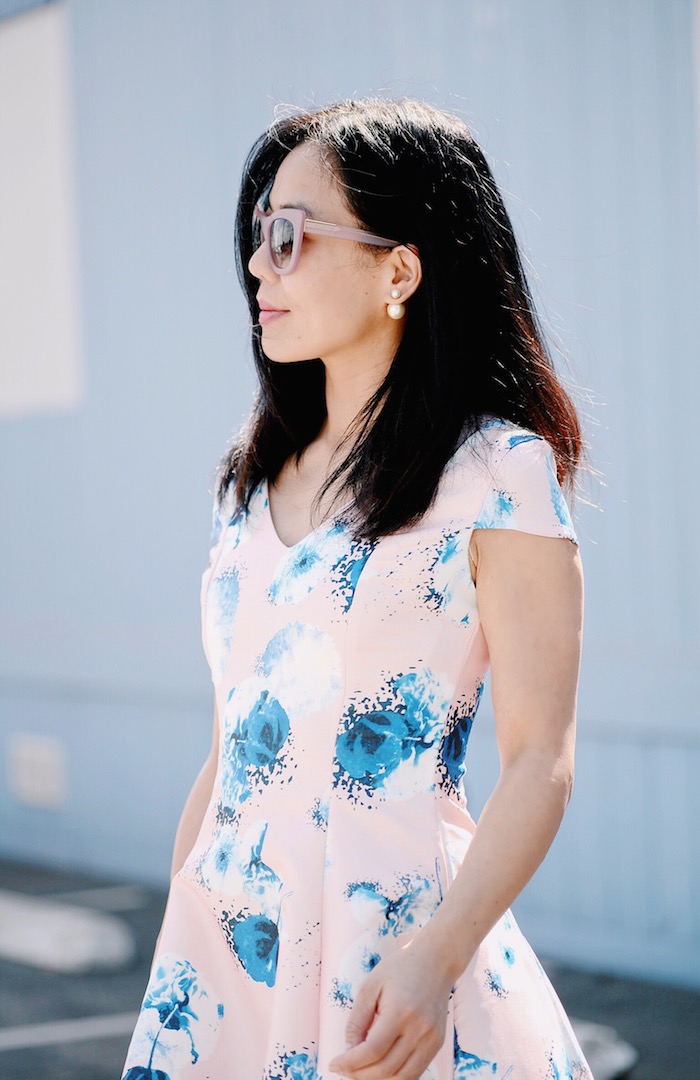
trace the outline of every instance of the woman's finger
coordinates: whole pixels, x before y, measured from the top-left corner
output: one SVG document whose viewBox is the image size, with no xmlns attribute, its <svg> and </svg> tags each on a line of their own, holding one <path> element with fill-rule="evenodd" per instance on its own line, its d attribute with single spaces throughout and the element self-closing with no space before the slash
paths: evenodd
<svg viewBox="0 0 700 1080">
<path fill-rule="evenodd" d="M 363 1042 L 372 1025 L 376 1012 L 380 988 L 374 989 L 372 982 L 366 981 L 359 989 L 352 1007 L 345 1029 L 347 1047 L 351 1048 Z"/>
<path fill-rule="evenodd" d="M 409 1060 L 414 1050 L 414 1040 L 403 1033 L 394 1043 L 382 1057 L 374 1063 L 366 1067 L 356 1069 L 351 1075 L 352 1080 L 384 1080 L 388 1077 L 397 1075 Z"/>
<path fill-rule="evenodd" d="M 381 1073 L 381 1080 L 420 1080 L 428 1066 L 435 1056 L 439 1048 L 432 1044 L 422 1042 L 400 1067 L 399 1071 Z M 358 1077 L 358 1080 L 364 1080 L 364 1077 Z"/>
<path fill-rule="evenodd" d="M 331 1061 L 329 1067 L 333 1072 L 353 1075 L 360 1070 L 378 1064 L 393 1047 L 400 1035 L 399 1024 L 396 1019 L 375 1013 L 374 1020 L 366 1037 L 363 1041 L 351 1047 Z"/>
</svg>

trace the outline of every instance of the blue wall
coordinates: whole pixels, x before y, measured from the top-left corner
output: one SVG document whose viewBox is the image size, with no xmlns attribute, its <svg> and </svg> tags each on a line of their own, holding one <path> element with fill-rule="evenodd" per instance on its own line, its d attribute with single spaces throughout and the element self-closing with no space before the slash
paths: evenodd
<svg viewBox="0 0 700 1080">
<path fill-rule="evenodd" d="M 577 789 L 565 827 L 518 909 L 534 943 L 563 959 L 698 984 L 700 966 L 700 849 L 690 823 L 698 818 L 698 635 L 697 500 L 693 500 L 698 373 L 695 316 L 700 281 L 692 3 L 645 0 L 632 5 L 600 0 L 577 6 L 545 0 L 432 4 L 356 1 L 340 21 L 337 4 L 269 0 L 250 7 L 220 0 L 68 0 L 86 381 L 85 405 L 73 411 L 0 421 L 0 552 L 5 569 L 0 600 L 0 701 L 4 738 L 23 732 L 51 735 L 66 749 L 69 799 L 58 811 L 24 807 L 0 779 L 0 852 L 165 881 L 178 812 L 209 745 L 212 693 L 199 639 L 199 583 L 206 562 L 214 466 L 249 405 L 253 385 L 244 311 L 233 267 L 232 225 L 243 154 L 281 102 L 300 105 L 373 92 L 422 96 L 468 120 L 491 160 L 534 268 L 534 287 L 552 337 L 569 357 L 561 363 L 580 390 L 592 460 L 605 477 L 581 490 L 599 506 L 578 508 L 588 592 Z M 472 743 L 471 796 L 481 805 L 496 770 L 487 704 Z"/>
</svg>

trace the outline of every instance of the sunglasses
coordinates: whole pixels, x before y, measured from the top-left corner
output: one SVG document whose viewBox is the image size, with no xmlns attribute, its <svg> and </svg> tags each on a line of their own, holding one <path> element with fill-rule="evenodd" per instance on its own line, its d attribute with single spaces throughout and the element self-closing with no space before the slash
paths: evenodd
<svg viewBox="0 0 700 1080">
<path fill-rule="evenodd" d="M 253 250 L 257 250 L 263 242 L 267 244 L 269 266 L 276 275 L 284 275 L 292 272 L 296 267 L 300 257 L 304 233 L 348 240 L 387 248 L 399 246 L 399 242 L 378 236 L 362 229 L 342 226 L 309 218 L 304 210 L 288 208 L 268 213 L 257 203 L 253 213 Z"/>
</svg>

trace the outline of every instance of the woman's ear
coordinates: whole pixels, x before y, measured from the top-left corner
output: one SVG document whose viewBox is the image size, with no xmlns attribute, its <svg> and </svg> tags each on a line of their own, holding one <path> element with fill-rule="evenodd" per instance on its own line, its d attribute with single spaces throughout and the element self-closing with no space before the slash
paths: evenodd
<svg viewBox="0 0 700 1080">
<path fill-rule="evenodd" d="M 407 300 L 417 289 L 422 279 L 422 269 L 418 249 L 412 244 L 400 245 L 392 249 L 389 256 L 384 265 L 389 278 L 389 289 L 396 287 L 401 288 L 401 302 Z"/>
</svg>

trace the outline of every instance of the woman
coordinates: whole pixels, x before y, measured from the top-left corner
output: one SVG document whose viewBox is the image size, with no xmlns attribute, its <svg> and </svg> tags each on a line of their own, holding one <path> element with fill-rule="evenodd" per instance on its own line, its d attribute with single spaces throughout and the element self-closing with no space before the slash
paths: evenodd
<svg viewBox="0 0 700 1080">
<path fill-rule="evenodd" d="M 186 805 L 176 839 L 171 889 L 151 975 L 124 1072 L 127 1079 L 372 1080 L 469 1077 L 588 1078 L 591 1074 L 555 993 L 508 910 L 552 843 L 570 794 L 582 618 L 582 573 L 576 538 L 560 483 L 571 485 L 582 447 L 576 412 L 555 374 L 540 334 L 508 216 L 484 157 L 461 121 L 418 101 L 367 99 L 280 119 L 255 143 L 245 167 L 237 215 L 238 272 L 250 307 L 260 389 L 249 423 L 221 464 L 210 562 L 202 581 L 203 636 L 216 693 L 212 749 Z M 490 661 L 501 774 L 476 827 L 467 811 L 462 786 L 466 745 Z"/>
</svg>

